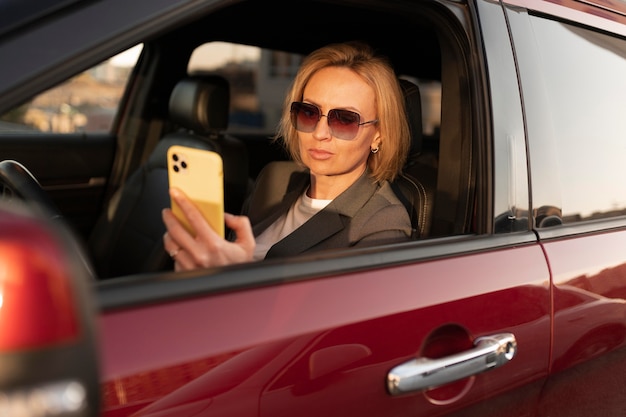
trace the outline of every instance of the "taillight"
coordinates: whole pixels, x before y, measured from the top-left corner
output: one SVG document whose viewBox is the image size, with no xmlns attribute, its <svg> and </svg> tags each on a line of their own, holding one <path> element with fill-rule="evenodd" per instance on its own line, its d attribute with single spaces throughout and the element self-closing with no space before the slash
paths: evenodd
<svg viewBox="0 0 626 417">
<path fill-rule="evenodd" d="M 20 217 L 9 214 L 0 217 L 0 353 L 44 348 L 72 342 L 79 337 L 79 329 L 66 262 L 57 240 L 51 238 L 46 229 Z"/>
<path fill-rule="evenodd" d="M 41 417 L 79 417 L 99 415 L 100 398 L 97 355 L 94 323 L 96 318 L 91 289 L 91 273 L 81 248 L 77 245 L 71 232 L 61 223 L 55 224 L 30 212 L 25 206 L 11 205 L 3 206 L 0 199 L 0 370 L 0 416 Z"/>
</svg>

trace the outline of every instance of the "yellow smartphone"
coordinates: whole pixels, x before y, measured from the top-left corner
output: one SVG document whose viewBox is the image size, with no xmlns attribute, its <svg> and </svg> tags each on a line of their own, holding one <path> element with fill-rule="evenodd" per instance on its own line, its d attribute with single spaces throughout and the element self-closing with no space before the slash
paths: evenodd
<svg viewBox="0 0 626 417">
<path fill-rule="evenodd" d="M 177 187 L 182 191 L 192 200 L 209 224 L 220 236 L 224 237 L 225 231 L 224 221 L 223 170 L 222 158 L 217 152 L 176 145 L 169 147 L 167 155 L 168 179 L 170 188 Z M 171 199 L 171 208 L 173 213 L 189 232 L 195 236 L 195 232 L 177 204 Z"/>
</svg>

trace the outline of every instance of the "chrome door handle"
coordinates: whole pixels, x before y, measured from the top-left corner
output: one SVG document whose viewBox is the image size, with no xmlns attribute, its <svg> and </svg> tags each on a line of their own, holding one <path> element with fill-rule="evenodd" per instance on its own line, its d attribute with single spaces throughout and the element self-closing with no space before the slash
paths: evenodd
<svg viewBox="0 0 626 417">
<path fill-rule="evenodd" d="M 490 370 L 501 366 L 512 360 L 517 351 L 517 343 L 514 335 L 510 333 L 503 333 L 476 339 L 474 349 L 438 359 L 420 358 L 411 360 L 395 367 L 388 373 L 387 380 L 388 392 L 394 396 L 435 387 Z"/>
</svg>

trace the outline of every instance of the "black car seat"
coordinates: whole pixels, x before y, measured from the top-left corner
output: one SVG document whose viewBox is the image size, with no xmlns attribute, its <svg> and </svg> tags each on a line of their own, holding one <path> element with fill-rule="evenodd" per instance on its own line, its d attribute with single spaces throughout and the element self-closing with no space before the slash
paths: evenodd
<svg viewBox="0 0 626 417">
<path fill-rule="evenodd" d="M 406 111 L 411 135 L 411 144 L 407 160 L 400 176 L 392 183 L 392 187 L 409 212 L 413 229 L 413 238 L 418 239 L 428 237 L 431 229 L 434 198 L 437 185 L 437 168 L 430 164 L 422 162 L 423 131 L 422 124 L 421 95 L 418 85 L 406 79 L 399 79 L 405 98 Z"/>
<path fill-rule="evenodd" d="M 222 76 L 207 74 L 205 75 L 195 75 L 180 81 L 174 89 L 169 103 L 170 111 L 170 118 L 188 131 L 209 139 L 223 159 L 224 179 L 224 201 L 225 211 L 231 213 L 239 213 L 248 192 L 250 180 L 249 175 L 249 158 L 246 146 L 238 139 L 225 133 L 228 127 L 230 108 L 230 90 L 228 81 Z"/>
<path fill-rule="evenodd" d="M 170 206 L 167 167 L 167 149 L 174 144 L 219 152 L 223 158 L 225 210 L 239 213 L 248 187 L 248 158 L 245 145 L 224 133 L 228 125 L 230 95 L 228 82 L 223 78 L 212 74 L 186 78 L 178 82 L 172 92 L 169 103 L 170 119 L 181 128 L 163 137 L 157 144 L 145 163 L 135 172 L 131 174 L 125 183 L 114 195 L 104 215 L 100 218 L 89 239 L 88 244 L 98 278 L 106 278 L 142 272 L 156 271 L 171 267 L 171 261 L 164 250 L 162 240 L 165 229 L 161 216 L 162 209 Z"/>
</svg>

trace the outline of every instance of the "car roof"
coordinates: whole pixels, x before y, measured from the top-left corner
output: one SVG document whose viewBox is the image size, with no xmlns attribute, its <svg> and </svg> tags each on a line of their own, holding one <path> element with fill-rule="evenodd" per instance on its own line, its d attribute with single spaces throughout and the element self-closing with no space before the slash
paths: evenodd
<svg viewBox="0 0 626 417">
<path fill-rule="evenodd" d="M 20 0 L 2 0 L 0 3 L 0 35 L 16 30 L 21 27 L 36 20 L 52 14 L 72 4 L 87 1 L 85 0 L 37 0 L 37 2 Z"/>
</svg>

